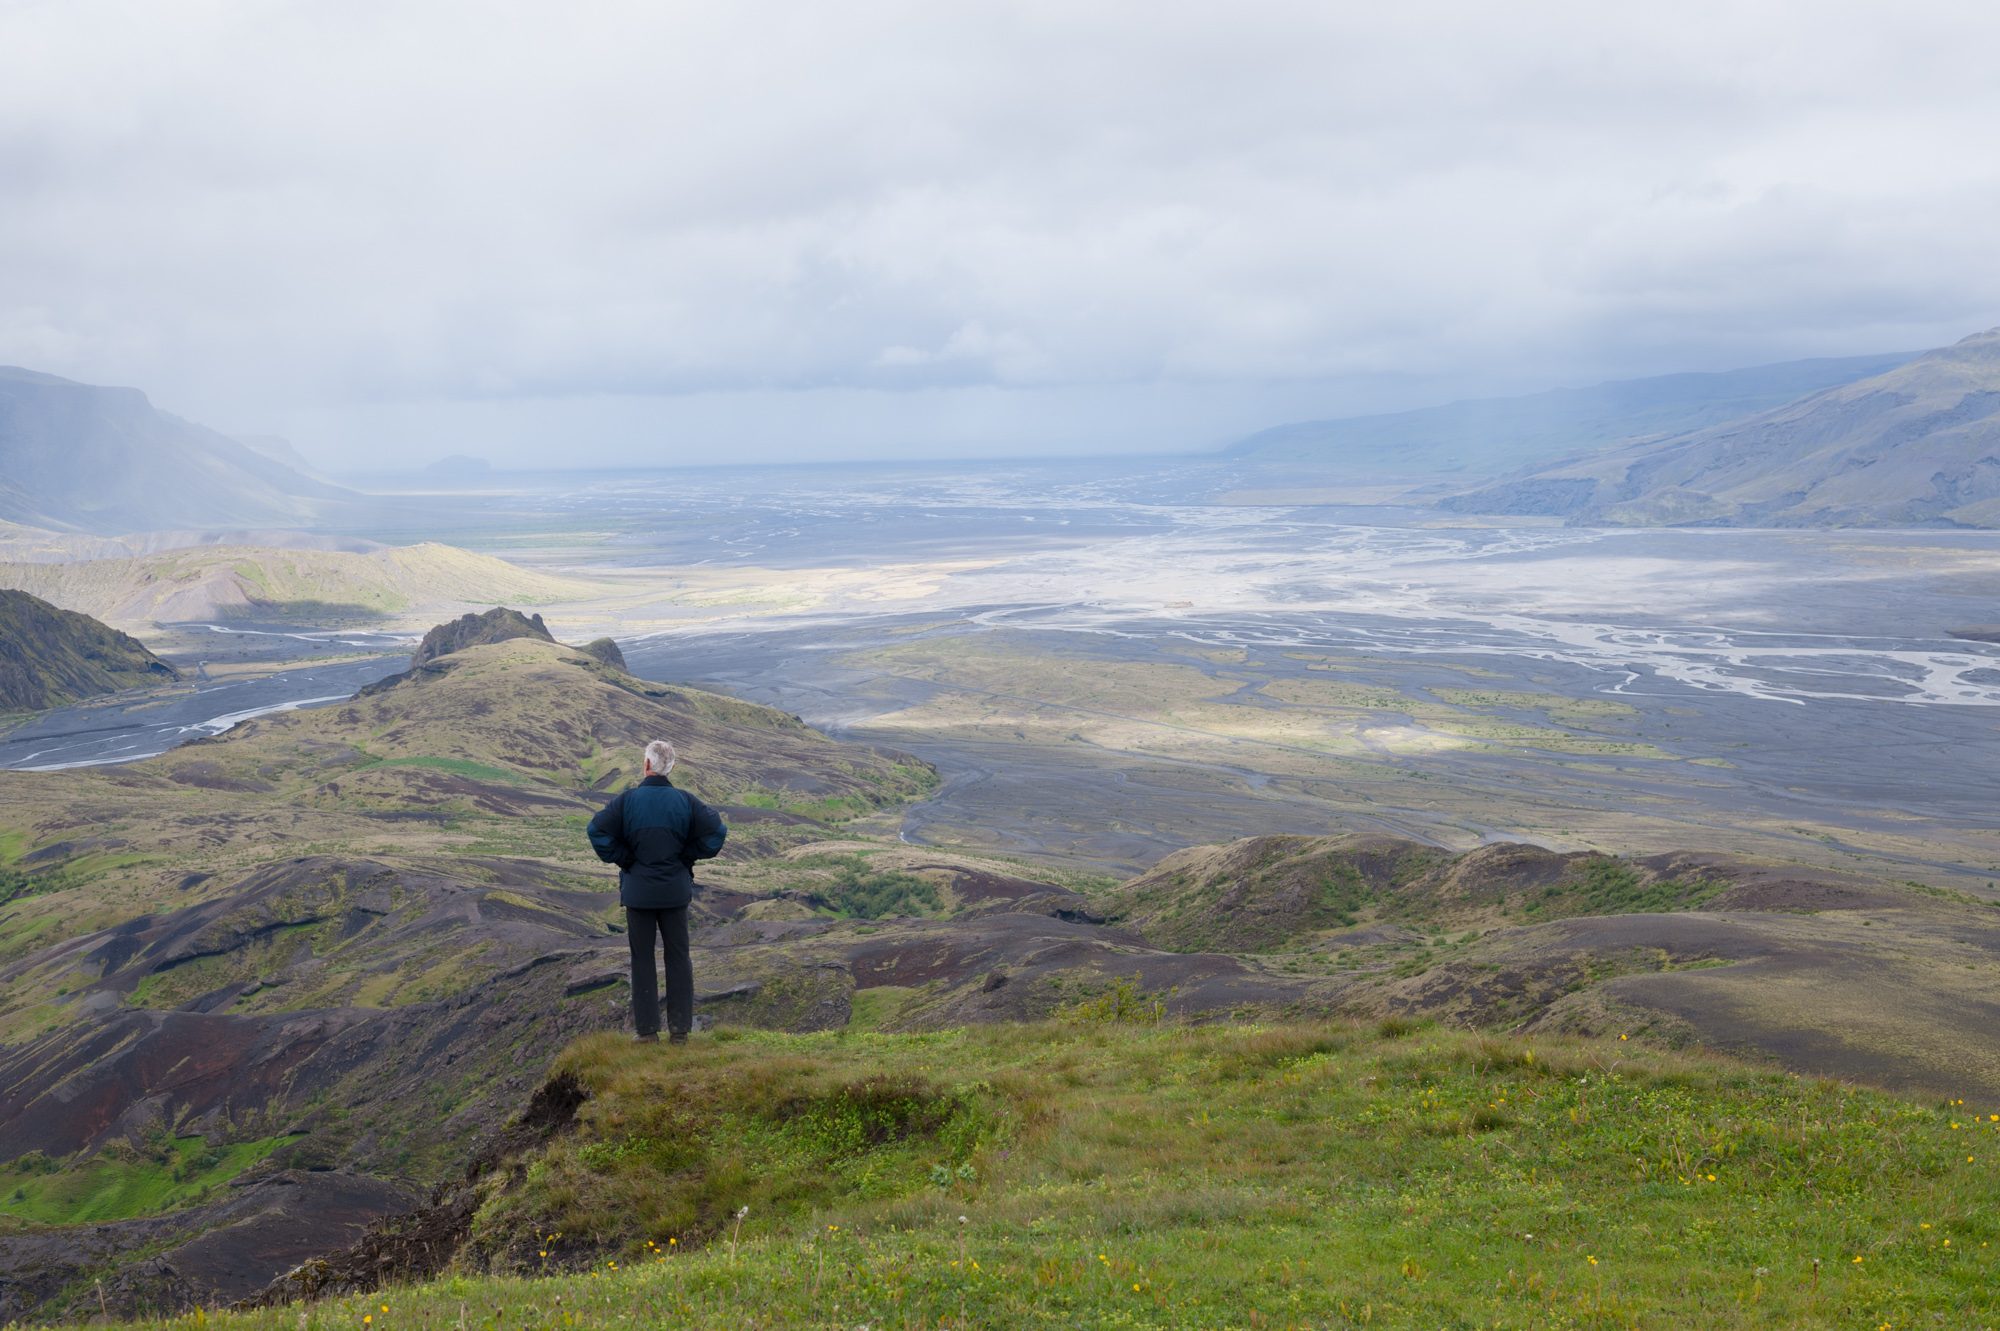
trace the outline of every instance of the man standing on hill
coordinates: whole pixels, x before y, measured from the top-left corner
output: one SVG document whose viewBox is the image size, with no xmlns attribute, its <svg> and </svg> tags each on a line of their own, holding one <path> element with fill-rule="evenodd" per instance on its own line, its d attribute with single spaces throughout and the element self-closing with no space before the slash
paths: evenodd
<svg viewBox="0 0 2000 1331">
<path fill-rule="evenodd" d="M 631 960 L 631 997 L 636 1040 L 656 1043 L 660 1024 L 660 1002 L 654 963 L 654 938 L 660 936 L 664 953 L 668 1026 L 671 1043 L 685 1043 L 693 1020 L 693 984 L 686 913 L 694 890 L 692 865 L 720 853 L 728 832 L 719 815 L 696 797 L 673 786 L 666 776 L 677 760 L 672 743 L 657 739 L 644 748 L 644 775 L 639 784 L 613 798 L 589 823 L 588 838 L 600 859 L 620 866 L 620 900 L 625 908 Z"/>
</svg>

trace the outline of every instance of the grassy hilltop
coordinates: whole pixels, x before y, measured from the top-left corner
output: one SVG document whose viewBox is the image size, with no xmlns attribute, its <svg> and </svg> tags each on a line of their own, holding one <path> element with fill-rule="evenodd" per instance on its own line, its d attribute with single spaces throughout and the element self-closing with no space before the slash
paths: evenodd
<svg viewBox="0 0 2000 1331">
<path fill-rule="evenodd" d="M 294 1283 L 335 1286 L 358 1266 L 427 1261 L 414 1238 L 458 1251 L 459 1275 L 203 1322 L 241 1328 L 445 1326 L 956 1327 L 1609 1327 L 1994 1326 L 2000 1257 L 2000 1117 L 1973 1105 L 1925 1105 L 1612 1041 L 1495 1039 L 1419 1026 L 1173 1027 L 1099 1006 L 1054 1025 L 995 1026 L 907 1036 L 724 1034 L 680 1052 L 591 1037 L 557 1060 L 558 1079 L 587 1093 L 571 1122 L 478 1173 L 454 1196 L 341 1263 L 308 1266 Z"/>
</svg>

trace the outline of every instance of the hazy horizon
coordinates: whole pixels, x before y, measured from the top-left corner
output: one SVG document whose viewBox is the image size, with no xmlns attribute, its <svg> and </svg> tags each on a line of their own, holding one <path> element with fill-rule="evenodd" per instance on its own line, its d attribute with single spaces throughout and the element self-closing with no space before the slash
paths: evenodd
<svg viewBox="0 0 2000 1331">
<path fill-rule="evenodd" d="M 506 467 L 1188 453 L 1276 424 L 1664 374 L 1941 346 L 2000 321 L 2000 281 L 1987 242 L 2000 218 L 2000 166 L 1962 152 L 2000 124 L 2000 93 L 1982 69 L 2000 14 L 1968 3 L 1893 13 L 1873 5 L 1705 4 L 1643 14 L 1561 2 L 1499 12 L 1442 4 L 1351 14 L 1303 3 L 1175 13 L 1134 5 L 600 7 L 587 23 L 527 4 L 190 6 L 0 3 L 0 173 L 9 298 L 0 306 L 0 360 L 89 382 L 137 385 L 164 409 L 233 434 L 279 434 L 326 470 L 371 470 L 468 452 Z"/>
</svg>

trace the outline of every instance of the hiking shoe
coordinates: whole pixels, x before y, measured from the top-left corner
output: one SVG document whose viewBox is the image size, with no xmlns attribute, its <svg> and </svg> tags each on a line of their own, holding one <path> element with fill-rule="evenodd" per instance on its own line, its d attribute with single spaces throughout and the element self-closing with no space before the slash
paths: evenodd
<svg viewBox="0 0 2000 1331">
<path fill-rule="evenodd" d="M 648 1043 L 657 1044 L 659 1041 L 658 1033 L 652 1034 L 638 1034 L 633 1037 L 636 1043 Z"/>
<path fill-rule="evenodd" d="M 686 1045 L 688 1042 L 688 1032 L 674 1032 L 669 1035 L 669 1043 L 675 1045 Z"/>
</svg>

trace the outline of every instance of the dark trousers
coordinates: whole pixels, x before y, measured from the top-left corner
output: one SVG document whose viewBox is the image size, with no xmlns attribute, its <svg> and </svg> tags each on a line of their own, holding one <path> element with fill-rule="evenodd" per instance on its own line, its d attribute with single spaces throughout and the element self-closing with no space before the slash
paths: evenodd
<svg viewBox="0 0 2000 1331">
<path fill-rule="evenodd" d="M 627 929 L 631 958 L 631 996 L 635 1033 L 642 1036 L 657 1035 L 660 1029 L 660 998 L 654 961 L 655 936 L 659 937 L 664 953 L 668 1031 L 673 1034 L 686 1034 L 691 1028 L 693 1012 L 693 984 L 686 908 L 656 909 L 626 907 Z"/>
</svg>

